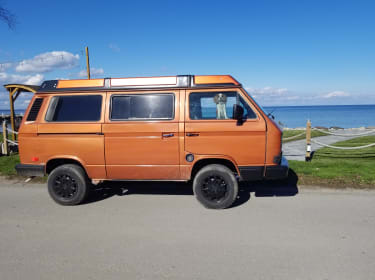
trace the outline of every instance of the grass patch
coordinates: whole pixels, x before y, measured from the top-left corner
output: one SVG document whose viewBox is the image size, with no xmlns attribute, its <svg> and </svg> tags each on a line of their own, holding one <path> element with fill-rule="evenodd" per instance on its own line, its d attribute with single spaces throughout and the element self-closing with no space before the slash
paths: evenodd
<svg viewBox="0 0 375 280">
<path fill-rule="evenodd" d="M 20 162 L 18 154 L 12 154 L 9 156 L 2 156 L 0 150 L 0 175 L 7 176 L 12 176 L 12 177 L 16 175 L 15 165 Z M 0 144 L 4 143 L 3 142 L 3 134 L 1 131 L 0 136 Z M 12 136 L 8 134 L 7 136 L 8 139 L 12 140 Z"/>
<path fill-rule="evenodd" d="M 306 139 L 306 135 L 305 133 L 302 135 L 298 137 L 292 139 L 286 140 L 285 139 L 302 133 L 306 131 L 304 130 L 284 130 L 283 133 L 283 143 L 304 139 Z M 311 132 L 311 136 L 312 138 L 322 136 L 326 136 L 328 135 L 324 133 L 319 131 L 313 130 Z"/>
<path fill-rule="evenodd" d="M 27 177 L 17 175 L 15 168 L 16 164 L 20 163 L 19 154 L 12 154 L 9 156 L 0 156 L 0 176 L 5 176 L 5 178 L 10 179 L 19 179 L 23 180 Z M 35 183 L 45 183 L 47 180 L 47 176 L 43 176 L 45 177 L 35 177 L 32 181 Z"/>
<path fill-rule="evenodd" d="M 311 162 L 289 161 L 290 167 L 298 174 L 300 183 L 307 184 L 341 187 L 366 188 L 375 188 L 375 147 L 368 148 L 357 150 L 340 150 L 329 148 L 324 148 L 317 150 Z M 343 147 L 363 146 L 368 144 L 375 143 L 375 136 L 365 136 L 333 144 L 334 146 Z"/>
<path fill-rule="evenodd" d="M 14 155 L 6 156 L 0 156 L 0 175 L 7 176 L 15 176 L 16 174 L 15 165 L 20 162 L 18 154 L 12 154 Z"/>
</svg>

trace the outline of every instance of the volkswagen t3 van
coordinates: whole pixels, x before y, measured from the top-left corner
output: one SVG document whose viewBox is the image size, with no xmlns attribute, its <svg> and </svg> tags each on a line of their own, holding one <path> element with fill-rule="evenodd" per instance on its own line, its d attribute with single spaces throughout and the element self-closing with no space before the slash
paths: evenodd
<svg viewBox="0 0 375 280">
<path fill-rule="evenodd" d="M 106 180 L 145 180 L 192 181 L 194 193 L 199 202 L 208 208 L 227 208 L 236 200 L 239 181 L 286 178 L 288 171 L 288 165 L 281 152 L 281 141 L 282 131 L 263 111 L 253 99 L 235 79 L 228 75 L 202 76 L 182 75 L 180 76 L 140 78 L 114 78 L 83 80 L 55 80 L 45 81 L 33 97 L 23 119 L 19 132 L 19 147 L 21 164 L 16 165 L 17 174 L 29 176 L 41 176 L 48 175 L 48 190 L 51 197 L 58 203 L 64 205 L 75 205 L 83 202 L 89 192 L 91 184 L 97 184 Z"/>
</svg>

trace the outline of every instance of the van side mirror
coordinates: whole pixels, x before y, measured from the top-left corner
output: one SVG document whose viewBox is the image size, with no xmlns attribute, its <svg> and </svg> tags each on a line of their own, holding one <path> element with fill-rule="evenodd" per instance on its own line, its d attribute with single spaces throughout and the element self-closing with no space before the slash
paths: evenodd
<svg viewBox="0 0 375 280">
<path fill-rule="evenodd" d="M 234 104 L 233 107 L 233 119 L 235 119 L 240 122 L 241 121 L 242 123 L 243 118 L 244 110 L 242 106 L 237 104 Z"/>
</svg>

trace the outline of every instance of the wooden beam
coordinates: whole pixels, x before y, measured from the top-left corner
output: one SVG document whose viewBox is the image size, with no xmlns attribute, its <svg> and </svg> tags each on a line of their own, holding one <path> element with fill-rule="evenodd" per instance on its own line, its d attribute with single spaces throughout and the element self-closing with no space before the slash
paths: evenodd
<svg viewBox="0 0 375 280">
<path fill-rule="evenodd" d="M 2 124 L 3 136 L 3 153 L 4 155 L 8 155 L 8 151 L 7 134 L 7 127 L 5 119 Z"/>
<path fill-rule="evenodd" d="M 88 47 L 85 48 L 86 52 L 86 57 L 87 69 L 87 73 L 88 79 L 92 78 L 90 76 L 90 69 L 89 58 L 89 54 Z"/>
<path fill-rule="evenodd" d="M 310 161 L 311 159 L 311 122 L 312 121 L 308 120 L 306 126 L 306 152 L 305 161 Z"/>
<path fill-rule="evenodd" d="M 20 90 L 18 91 L 17 92 L 17 93 L 13 95 L 13 98 L 12 96 L 14 103 L 16 99 L 17 99 L 21 92 L 21 90 Z"/>
<path fill-rule="evenodd" d="M 12 90 L 9 93 L 10 108 L 11 114 L 10 113 L 11 120 L 12 138 L 13 141 L 16 141 L 16 136 L 14 132 L 15 130 L 15 123 L 14 106 L 14 102 L 13 97 L 14 93 L 15 93 L 20 89 L 16 88 Z"/>
</svg>

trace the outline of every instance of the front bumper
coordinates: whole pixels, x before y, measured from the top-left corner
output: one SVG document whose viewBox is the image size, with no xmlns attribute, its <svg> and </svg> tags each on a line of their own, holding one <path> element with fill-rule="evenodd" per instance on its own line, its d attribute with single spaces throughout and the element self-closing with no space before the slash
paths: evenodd
<svg viewBox="0 0 375 280">
<path fill-rule="evenodd" d="M 239 166 L 240 176 L 241 180 L 246 181 L 255 181 L 264 179 L 268 180 L 283 179 L 287 178 L 288 176 L 289 167 L 287 159 L 285 157 L 281 157 L 280 164 L 276 165 L 269 166 L 263 167 L 265 166 Z"/>
<path fill-rule="evenodd" d="M 17 174 L 21 176 L 32 176 L 43 177 L 45 174 L 45 166 L 43 165 L 22 164 L 17 164 L 15 167 Z"/>
<path fill-rule="evenodd" d="M 267 166 L 266 168 L 265 175 L 265 179 L 283 179 L 287 177 L 288 177 L 289 165 L 287 160 L 284 156 L 283 158 L 282 156 L 280 164 L 275 166 Z"/>
</svg>

